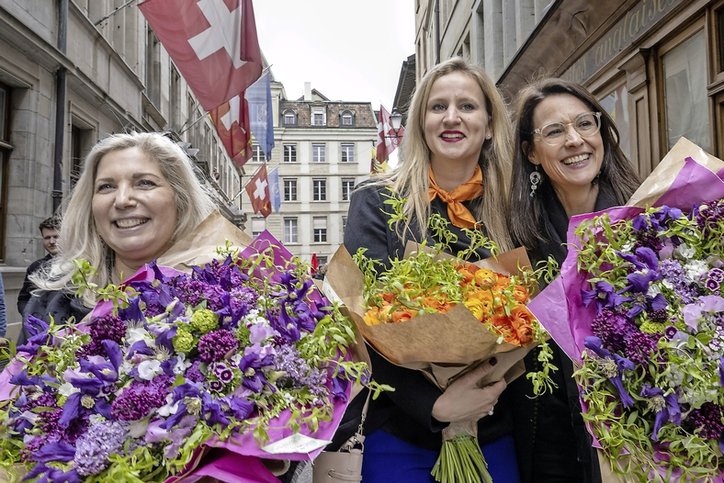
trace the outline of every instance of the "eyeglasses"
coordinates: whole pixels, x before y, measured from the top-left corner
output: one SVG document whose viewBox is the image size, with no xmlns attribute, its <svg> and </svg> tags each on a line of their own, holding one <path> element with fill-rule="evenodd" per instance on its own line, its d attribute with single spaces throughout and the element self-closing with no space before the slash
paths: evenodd
<svg viewBox="0 0 724 483">
<path fill-rule="evenodd" d="M 534 134 L 538 134 L 545 143 L 552 145 L 560 144 L 565 139 L 567 126 L 572 126 L 579 135 L 583 137 L 591 136 L 595 134 L 600 130 L 601 122 L 601 112 L 587 112 L 578 115 L 573 122 L 565 123 L 554 123 L 548 124 L 540 128 L 532 130 Z"/>
</svg>

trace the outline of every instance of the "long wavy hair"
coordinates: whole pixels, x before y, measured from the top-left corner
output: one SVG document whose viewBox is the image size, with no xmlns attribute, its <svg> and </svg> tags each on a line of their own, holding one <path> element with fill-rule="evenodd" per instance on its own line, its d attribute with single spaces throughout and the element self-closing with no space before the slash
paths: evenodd
<svg viewBox="0 0 724 483">
<path fill-rule="evenodd" d="M 503 251 L 513 247 L 507 224 L 508 200 L 512 153 L 512 131 L 506 106 L 495 85 L 482 68 L 459 57 L 455 57 L 435 66 L 422 78 L 412 97 L 403 139 L 400 146 L 399 166 L 390 173 L 377 176 L 370 185 L 390 185 L 395 192 L 407 200 L 403 213 L 406 221 L 395 230 L 402 240 L 409 229 L 413 219 L 423 232 L 431 213 L 428 191 L 429 184 L 428 170 L 432 153 L 424 137 L 424 123 L 427 104 L 433 84 L 439 78 L 452 73 L 461 72 L 470 77 L 478 84 L 484 95 L 493 139 L 484 141 L 478 162 L 483 174 L 484 190 L 481 203 L 473 208 L 473 214 L 478 222 L 482 224 L 488 235 Z"/>
<path fill-rule="evenodd" d="M 527 159 L 533 142 L 533 118 L 536 107 L 546 98 L 553 95 L 567 94 L 576 97 L 593 111 L 601 113 L 601 125 L 600 132 L 603 143 L 604 155 L 599 176 L 596 181 L 599 185 L 599 190 L 606 193 L 619 204 L 624 205 L 640 184 L 640 178 L 621 149 L 619 143 L 619 133 L 611 117 L 588 90 L 579 84 L 558 78 L 546 78 L 534 82 L 524 88 L 518 95 L 514 117 L 515 147 L 515 157 L 512 170 L 512 185 L 510 199 L 511 214 L 510 219 L 511 232 L 515 242 L 531 249 L 548 239 L 543 220 L 545 208 L 541 196 L 530 197 L 530 174 L 536 167 Z M 541 172 L 543 184 L 548 182 L 545 172 Z"/>
<path fill-rule="evenodd" d="M 181 148 L 169 138 L 159 133 L 124 133 L 110 135 L 97 143 L 85 158 L 83 170 L 63 210 L 59 243 L 60 251 L 47 268 L 38 272 L 31 279 L 36 286 L 45 290 L 76 290 L 71 280 L 71 276 L 75 269 L 73 261 L 81 259 L 89 262 L 96 270 L 90 281 L 102 287 L 111 282 L 115 254 L 102 239 L 98 232 L 92 213 L 92 203 L 98 166 L 103 157 L 108 153 L 135 147 L 157 162 L 162 173 L 174 192 L 177 212 L 176 228 L 173 234 L 172 241 L 195 227 L 215 209 L 215 204 L 194 173 L 191 161 Z M 82 298 L 86 305 L 92 306 L 95 302 L 92 292 L 86 291 Z"/>
</svg>

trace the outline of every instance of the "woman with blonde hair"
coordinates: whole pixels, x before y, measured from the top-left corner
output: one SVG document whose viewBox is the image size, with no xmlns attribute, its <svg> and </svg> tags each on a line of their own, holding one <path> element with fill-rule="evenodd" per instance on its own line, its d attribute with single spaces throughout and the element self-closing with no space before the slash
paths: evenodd
<svg viewBox="0 0 724 483">
<path fill-rule="evenodd" d="M 449 248 L 453 254 L 467 247 L 471 241 L 462 229 L 481 229 L 504 250 L 512 248 L 506 222 L 508 192 L 512 150 L 510 124 L 503 100 L 492 82 L 480 67 L 460 58 L 453 58 L 434 67 L 422 78 L 411 101 L 405 134 L 401 145 L 399 166 L 391 173 L 377 177 L 357 188 L 352 195 L 343 243 L 351 254 L 366 247 L 365 255 L 389 267 L 391 260 L 402 258 L 406 240 L 435 242 L 427 222 L 433 212 L 450 221 L 449 230 L 458 237 Z M 419 372 L 393 365 L 370 348 L 374 379 L 396 389 L 371 402 L 364 428 L 367 436 L 363 464 L 363 480 L 367 482 L 406 481 L 433 481 L 430 473 L 442 444 L 441 431 L 452 422 L 479 419 L 478 439 L 495 482 L 518 482 L 512 435 L 512 420 L 502 393 L 506 386 L 503 380 L 481 388 L 476 383 L 490 371 L 496 360 L 487 362 L 441 391 Z M 344 441 L 355 428 L 366 394 L 361 394 L 351 405 L 335 441 Z M 384 203 L 391 192 L 405 200 L 402 220 L 390 224 L 390 207 Z M 481 259 L 491 255 L 481 248 L 476 255 Z"/>
<path fill-rule="evenodd" d="M 214 203 L 195 175 L 191 161 L 179 146 L 161 133 L 112 134 L 96 144 L 86 157 L 83 170 L 63 212 L 60 233 L 60 252 L 47 267 L 33 276 L 30 280 L 39 288 L 24 309 L 24 320 L 29 314 L 49 322 L 51 315 L 57 323 L 64 323 L 72 316 L 77 323 L 97 303 L 94 294 L 86 289 L 81 299 L 73 296 L 77 287 L 72 278 L 75 268 L 74 260 L 86 260 L 95 270 L 88 281 L 100 287 L 123 281 L 144 264 L 156 259 L 182 235 L 192 230 L 216 208 Z"/>
</svg>

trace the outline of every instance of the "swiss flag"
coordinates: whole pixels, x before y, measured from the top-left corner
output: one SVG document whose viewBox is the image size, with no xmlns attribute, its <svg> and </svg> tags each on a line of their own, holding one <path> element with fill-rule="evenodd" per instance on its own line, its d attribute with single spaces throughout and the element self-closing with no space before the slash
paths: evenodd
<svg viewBox="0 0 724 483">
<path fill-rule="evenodd" d="M 376 159 L 380 164 L 388 160 L 389 156 L 396 148 L 404 135 L 404 126 L 395 132 L 390 123 L 390 113 L 382 106 L 380 106 L 377 128 L 378 128 L 378 138 L 376 146 Z"/>
<path fill-rule="evenodd" d="M 247 184 L 245 188 L 250 199 L 254 213 L 260 214 L 266 218 L 272 212 L 269 187 L 266 165 L 262 165 L 259 169 Z"/>
<path fill-rule="evenodd" d="M 260 77 L 262 70 L 262 57 L 257 36 L 252 0 L 147 0 L 138 6 L 155 33 L 179 69 L 184 78 L 205 110 L 210 111 L 236 96 L 243 96 L 243 91 Z"/>
<path fill-rule="evenodd" d="M 210 117 L 225 148 L 228 154 L 238 166 L 243 166 L 252 156 L 252 146 L 250 125 L 248 104 L 242 93 L 209 112 Z"/>
</svg>

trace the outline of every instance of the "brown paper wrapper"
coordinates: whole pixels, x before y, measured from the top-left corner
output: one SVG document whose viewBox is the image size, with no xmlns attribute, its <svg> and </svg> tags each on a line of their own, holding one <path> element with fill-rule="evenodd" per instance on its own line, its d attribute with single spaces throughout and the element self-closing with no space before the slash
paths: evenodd
<svg viewBox="0 0 724 483">
<path fill-rule="evenodd" d="M 329 264 L 326 276 L 329 284 L 347 308 L 362 338 L 384 357 L 394 364 L 411 369 L 420 370 L 434 383 L 443 389 L 456 378 L 494 355 L 498 361 L 494 370 L 479 384 L 483 386 L 504 378 L 509 382 L 524 372 L 522 360 L 534 344 L 520 347 L 507 343 L 498 344 L 498 336 L 485 329 L 466 307 L 460 304 L 443 314 L 425 314 L 397 324 L 367 325 L 362 318 L 366 310 L 363 298 L 363 275 L 344 246 L 340 246 Z M 475 264 L 500 273 L 510 274 L 519 272 L 521 266 L 531 266 L 524 249 L 517 249 Z M 407 245 L 406 256 L 418 247 Z"/>
<path fill-rule="evenodd" d="M 685 157 L 691 157 L 699 163 L 716 173 L 724 168 L 724 162 L 705 151 L 697 145 L 682 136 L 652 172 L 631 197 L 626 205 L 646 208 L 653 205 L 671 186 L 684 165 Z"/>
<path fill-rule="evenodd" d="M 188 271 L 195 265 L 202 265 L 213 259 L 217 248 L 225 246 L 227 241 L 233 245 L 241 248 L 246 247 L 251 243 L 252 239 L 217 211 L 211 214 L 193 230 L 175 242 L 158 260 L 159 265 L 169 266 L 184 271 Z"/>
</svg>

